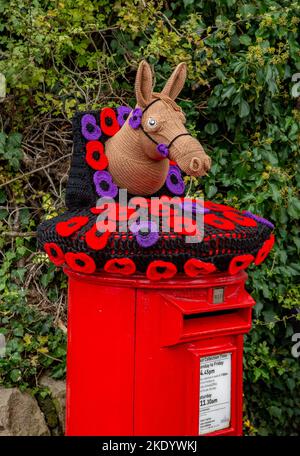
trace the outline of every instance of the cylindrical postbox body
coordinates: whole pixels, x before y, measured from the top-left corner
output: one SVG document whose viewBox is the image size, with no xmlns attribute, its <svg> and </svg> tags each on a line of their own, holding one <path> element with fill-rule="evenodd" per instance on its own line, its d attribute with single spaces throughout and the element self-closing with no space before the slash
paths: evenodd
<svg viewBox="0 0 300 456">
<path fill-rule="evenodd" d="M 245 289 L 246 272 L 241 272 L 234 276 L 219 274 L 193 279 L 181 277 L 169 281 L 151 282 L 141 276 L 118 278 L 103 274 L 91 276 L 82 275 L 66 269 L 69 279 L 67 387 L 67 435 L 240 435 L 242 431 L 242 375 L 243 335 L 251 328 L 251 311 L 254 301 Z"/>
</svg>

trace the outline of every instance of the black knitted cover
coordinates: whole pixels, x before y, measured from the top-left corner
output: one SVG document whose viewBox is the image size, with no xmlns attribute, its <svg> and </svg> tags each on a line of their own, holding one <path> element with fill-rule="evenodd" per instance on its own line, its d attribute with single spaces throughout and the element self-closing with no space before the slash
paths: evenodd
<svg viewBox="0 0 300 456">
<path fill-rule="evenodd" d="M 108 196 L 118 201 L 118 189 L 107 170 L 108 162 L 105 153 L 105 142 L 121 128 L 130 112 L 130 108 L 120 107 L 118 108 L 105 108 L 100 111 L 82 112 L 76 114 L 73 121 L 74 143 L 74 151 L 66 194 L 66 205 L 68 210 L 60 216 L 44 221 L 38 228 L 38 245 L 45 250 L 53 263 L 59 266 L 66 264 L 72 269 L 84 273 L 91 273 L 104 269 L 107 273 L 129 275 L 136 272 L 145 273 L 149 279 L 154 280 L 173 277 L 177 273 L 184 273 L 191 277 L 221 271 L 227 271 L 232 274 L 246 268 L 252 263 L 259 264 L 266 258 L 274 243 L 273 227 L 272 223 L 263 218 L 246 211 L 242 212 L 230 207 L 210 202 L 200 205 L 204 219 L 204 233 L 200 242 L 186 243 L 186 231 L 173 228 L 177 216 L 176 207 L 167 215 L 172 228 L 169 232 L 163 230 L 161 217 L 153 232 L 153 223 L 146 232 L 141 230 L 137 223 L 137 229 L 120 232 L 117 227 L 132 215 L 132 210 L 123 207 L 118 217 L 110 216 L 116 223 L 115 231 L 98 232 L 96 224 L 97 218 L 102 210 L 96 207 L 97 198 Z M 184 187 L 180 170 L 175 163 L 170 162 L 170 169 L 166 184 L 159 194 L 170 195 L 183 193 Z M 185 213 L 191 220 L 196 220 L 196 200 L 191 200 Z"/>
</svg>

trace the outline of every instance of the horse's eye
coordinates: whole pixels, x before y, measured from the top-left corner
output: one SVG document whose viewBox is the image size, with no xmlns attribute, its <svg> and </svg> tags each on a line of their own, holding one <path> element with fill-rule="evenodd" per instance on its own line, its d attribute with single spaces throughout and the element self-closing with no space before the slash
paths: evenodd
<svg viewBox="0 0 300 456">
<path fill-rule="evenodd" d="M 147 121 L 148 126 L 151 128 L 153 128 L 157 126 L 157 122 L 154 118 L 150 117 Z"/>
</svg>

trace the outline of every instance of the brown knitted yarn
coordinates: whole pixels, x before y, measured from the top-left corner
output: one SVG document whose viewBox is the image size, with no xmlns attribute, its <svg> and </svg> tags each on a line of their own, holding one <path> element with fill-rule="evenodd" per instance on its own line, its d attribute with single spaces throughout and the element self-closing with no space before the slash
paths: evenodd
<svg viewBox="0 0 300 456">
<path fill-rule="evenodd" d="M 188 133 L 184 125 L 185 117 L 178 105 L 174 101 L 183 87 L 186 77 L 186 65 L 182 63 L 178 65 L 167 82 L 161 93 L 152 93 L 152 75 L 150 66 L 146 61 L 142 61 L 139 66 L 136 78 L 135 87 L 137 106 L 143 110 L 153 101 L 158 99 L 159 101 L 150 106 L 142 116 L 142 128 L 131 128 L 129 118 L 119 132 L 106 142 L 106 152 L 109 162 L 109 171 L 112 175 L 115 183 L 121 188 L 126 188 L 131 194 L 150 195 L 158 191 L 165 182 L 169 166 L 169 160 L 162 158 L 156 149 L 157 145 L 149 138 L 147 134 L 158 143 L 169 144 L 179 135 Z M 186 174 L 193 176 L 204 176 L 210 167 L 211 161 L 204 151 L 200 143 L 193 137 L 186 135 L 177 138 L 172 144 L 169 151 L 169 158 L 175 161 Z M 154 126 L 149 123 L 149 119 L 155 120 Z"/>
</svg>

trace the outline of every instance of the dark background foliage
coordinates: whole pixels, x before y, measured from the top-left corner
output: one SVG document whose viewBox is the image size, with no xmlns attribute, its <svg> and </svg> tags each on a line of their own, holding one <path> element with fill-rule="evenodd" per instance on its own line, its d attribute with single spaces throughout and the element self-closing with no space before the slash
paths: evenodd
<svg viewBox="0 0 300 456">
<path fill-rule="evenodd" d="M 173 67 L 181 61 L 188 63 L 188 81 L 179 101 L 187 115 L 189 128 L 212 157 L 213 165 L 208 178 L 190 180 L 190 189 L 194 194 L 255 212 L 272 220 L 276 226 L 276 245 L 268 260 L 259 268 L 249 270 L 248 288 L 257 302 L 253 316 L 253 328 L 245 342 L 245 433 L 252 435 L 297 435 L 300 427 L 300 360 L 291 355 L 292 335 L 299 331 L 299 229 L 300 203 L 297 193 L 299 186 L 299 102 L 292 78 L 300 69 L 300 51 L 299 38 L 300 4 L 295 1 L 260 1 L 218 0 L 214 1 L 64 0 L 0 0 L 0 71 L 7 79 L 7 95 L 0 100 L 0 243 L 1 258 L 0 281 L 0 331 L 5 334 L 8 343 L 6 356 L 0 360 L 0 379 L 2 383 L 31 389 L 35 394 L 39 389 L 39 376 L 47 367 L 57 379 L 65 372 L 66 281 L 62 273 L 49 264 L 45 254 L 36 252 L 35 230 L 41 220 L 52 217 L 64 210 L 64 196 L 72 144 L 70 120 L 75 111 L 124 104 L 134 105 L 133 81 L 138 63 L 144 57 L 155 67 L 157 88 L 162 87 Z"/>
</svg>

